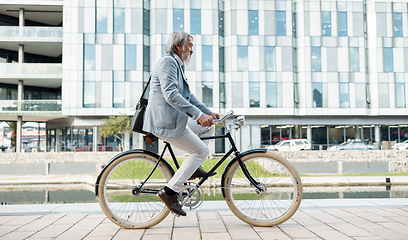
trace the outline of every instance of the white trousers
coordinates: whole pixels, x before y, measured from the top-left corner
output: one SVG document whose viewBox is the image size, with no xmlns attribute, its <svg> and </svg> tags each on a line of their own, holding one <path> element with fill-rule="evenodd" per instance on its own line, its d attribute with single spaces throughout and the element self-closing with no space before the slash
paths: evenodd
<svg viewBox="0 0 408 240">
<path fill-rule="evenodd" d="M 169 138 L 162 136 L 156 136 L 160 139 L 169 143 L 173 146 L 178 148 L 188 153 L 188 157 L 184 160 L 180 167 L 175 174 L 170 180 L 166 186 L 176 192 L 179 192 L 182 186 L 191 176 L 199 167 L 205 160 L 209 154 L 208 143 L 209 145 L 210 140 L 203 141 L 199 138 L 214 135 L 214 125 L 211 127 L 202 127 L 198 125 L 196 121 L 189 119 L 185 130 L 181 136 L 176 138 Z"/>
</svg>

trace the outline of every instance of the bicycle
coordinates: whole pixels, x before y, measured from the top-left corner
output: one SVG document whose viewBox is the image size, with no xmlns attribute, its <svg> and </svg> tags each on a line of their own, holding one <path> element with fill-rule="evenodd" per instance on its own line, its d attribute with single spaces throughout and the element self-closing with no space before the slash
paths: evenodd
<svg viewBox="0 0 408 240">
<path fill-rule="evenodd" d="M 199 182 L 186 182 L 177 197 L 182 206 L 194 209 L 200 206 L 204 199 L 204 194 L 201 186 L 218 167 L 234 152 L 235 157 L 228 163 L 221 178 L 221 191 L 231 211 L 241 220 L 251 225 L 258 226 L 274 226 L 282 223 L 292 217 L 299 207 L 302 197 L 302 182 L 295 168 L 284 158 L 265 149 L 254 149 L 239 153 L 229 129 L 226 124 L 227 119 L 233 115 L 233 110 L 214 122 L 222 123 L 225 129 L 226 134 L 202 138 L 203 140 L 227 138 L 230 142 L 231 148 Z M 164 153 L 168 150 L 176 168 L 180 167 L 170 144 L 164 141 L 165 145 L 160 156 L 152 152 L 142 149 L 133 149 L 121 153 L 112 158 L 103 168 L 96 181 L 95 192 L 104 213 L 114 223 L 125 228 L 149 228 L 159 223 L 166 218 L 170 211 L 159 199 L 156 195 L 160 189 L 164 187 L 175 172 L 168 162 L 163 158 Z M 233 121 L 236 131 L 245 124 L 245 116 L 238 116 Z"/>
</svg>

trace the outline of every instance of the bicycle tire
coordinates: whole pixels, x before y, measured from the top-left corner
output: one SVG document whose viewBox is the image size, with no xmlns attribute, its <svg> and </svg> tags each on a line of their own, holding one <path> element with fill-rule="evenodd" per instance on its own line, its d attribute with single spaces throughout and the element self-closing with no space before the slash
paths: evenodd
<svg viewBox="0 0 408 240">
<path fill-rule="evenodd" d="M 284 158 L 275 153 L 269 152 L 264 152 L 260 153 L 251 153 L 241 157 L 242 162 L 244 163 L 250 174 L 255 180 L 261 183 L 265 191 L 261 192 L 254 187 L 243 173 L 238 161 L 233 162 L 225 172 L 224 184 L 225 188 L 225 199 L 230 209 L 238 218 L 247 223 L 256 226 L 274 226 L 282 223 L 288 220 L 297 210 L 301 202 L 303 192 L 301 179 L 295 168 Z"/>
<path fill-rule="evenodd" d="M 101 207 L 106 216 L 114 223 L 122 227 L 135 229 L 151 227 L 159 223 L 166 218 L 170 211 L 158 198 L 156 194 L 158 190 L 165 186 L 172 176 L 172 172 L 164 162 L 160 162 L 150 178 L 139 191 L 134 191 L 148 176 L 152 171 L 158 160 L 156 157 L 145 153 L 131 153 L 119 157 L 106 167 L 101 174 L 98 189 L 98 200 Z"/>
</svg>

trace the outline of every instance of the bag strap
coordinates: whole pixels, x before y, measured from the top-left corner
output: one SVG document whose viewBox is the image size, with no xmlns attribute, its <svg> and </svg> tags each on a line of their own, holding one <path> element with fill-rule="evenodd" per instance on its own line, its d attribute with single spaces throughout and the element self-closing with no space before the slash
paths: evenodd
<svg viewBox="0 0 408 240">
<path fill-rule="evenodd" d="M 149 78 L 149 79 L 146 85 L 140 98 L 141 99 L 143 99 L 149 85 L 151 80 L 151 74 Z"/>
</svg>

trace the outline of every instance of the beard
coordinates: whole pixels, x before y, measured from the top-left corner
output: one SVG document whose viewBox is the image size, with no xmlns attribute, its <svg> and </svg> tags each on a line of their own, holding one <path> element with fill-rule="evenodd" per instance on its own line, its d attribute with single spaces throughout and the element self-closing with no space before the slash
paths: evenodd
<svg viewBox="0 0 408 240">
<path fill-rule="evenodd" d="M 182 54 L 182 61 L 183 61 L 185 65 L 188 65 L 189 64 L 191 59 L 191 55 L 189 51 L 184 50 Z"/>
</svg>

